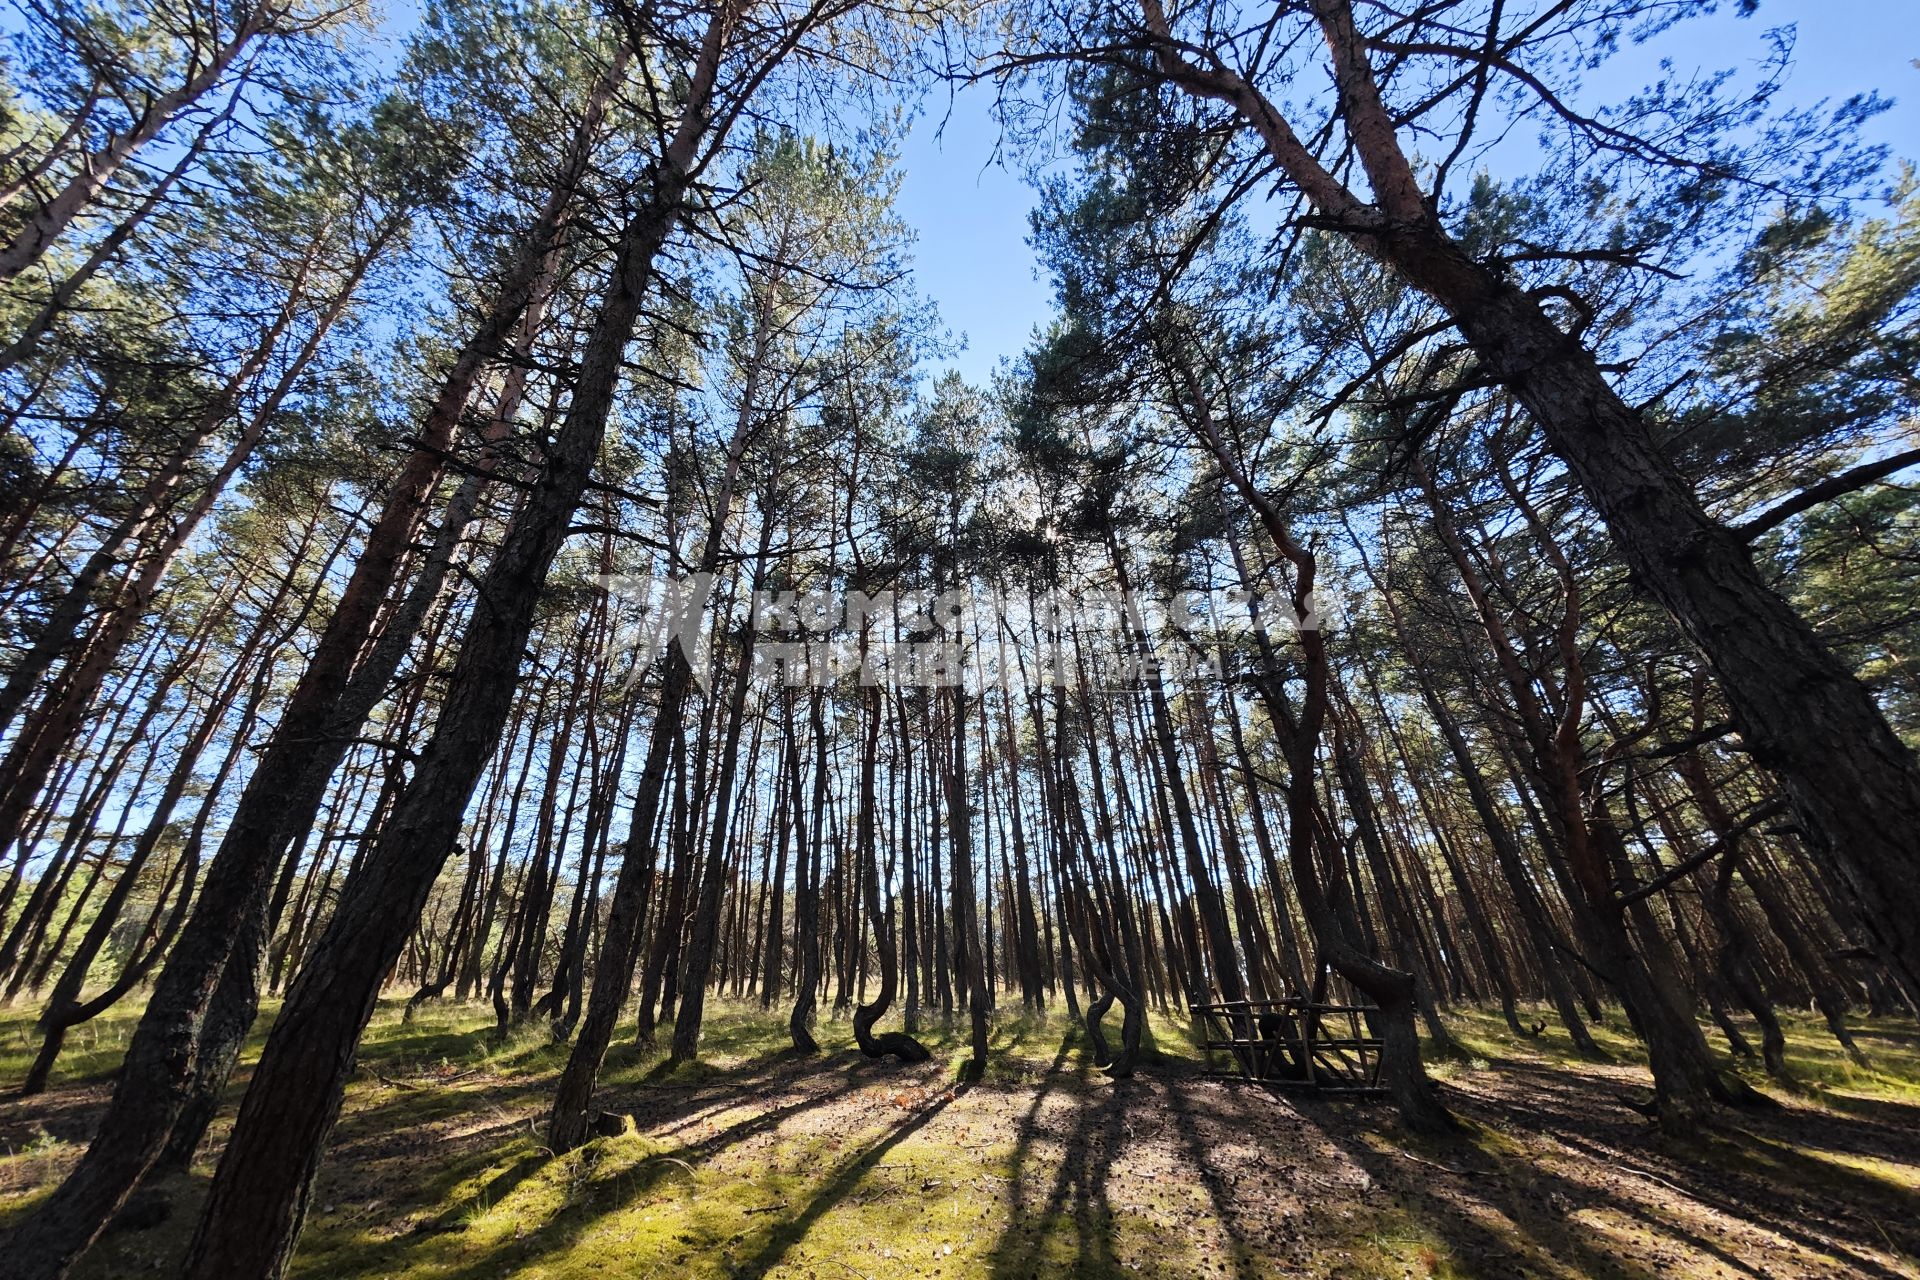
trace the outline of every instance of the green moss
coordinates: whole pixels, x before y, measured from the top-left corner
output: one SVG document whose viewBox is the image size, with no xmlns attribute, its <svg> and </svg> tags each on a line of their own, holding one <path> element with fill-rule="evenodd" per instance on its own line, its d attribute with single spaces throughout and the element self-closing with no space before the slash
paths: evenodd
<svg viewBox="0 0 1920 1280">
<path fill-rule="evenodd" d="M 820 1020 L 821 1057 L 795 1058 L 780 1015 L 721 1000 L 712 1007 L 698 1060 L 667 1069 L 661 1049 L 617 1043 L 601 1079 L 603 1105 L 636 1112 L 639 1128 L 557 1158 L 541 1144 L 546 1102 L 566 1052 L 539 1027 L 496 1036 L 490 1008 L 434 1005 L 404 1023 L 397 1003 L 383 1004 L 370 1027 L 295 1265 L 295 1275 L 477 1280 L 505 1275 L 559 1279 L 604 1275 L 938 1277 L 1198 1275 L 1451 1276 L 1482 1274 L 1461 1254 L 1458 1227 L 1406 1200 L 1348 1192 L 1273 1202 L 1272 1234 L 1244 1239 L 1222 1216 L 1269 1189 L 1230 1189 L 1195 1168 L 1209 1159 L 1198 1147 L 1173 1154 L 1179 1173 L 1135 1168 L 1123 1141 L 1150 1105 L 1184 1139 L 1191 1121 L 1142 1094 L 1170 1075 L 1188 1078 L 1199 1055 L 1185 1019 L 1151 1017 L 1143 1053 L 1146 1082 L 1119 1085 L 1091 1066 L 1081 1030 L 1064 1017 L 1007 1010 L 993 1022 L 989 1067 L 980 1083 L 956 1090 L 944 1064 L 969 1056 L 967 1019 L 924 1016 L 919 1034 L 936 1058 L 923 1069 L 860 1060 L 844 1018 Z M 1815 1019 L 1789 1018 L 1790 1057 L 1804 1100 L 1901 1124 L 1920 1091 L 1920 1053 L 1902 1028 L 1861 1024 L 1869 1067 L 1852 1065 Z M 1920 1170 L 1876 1155 L 1737 1133 L 1714 1137 L 1702 1157 L 1792 1188 L 1837 1185 L 1887 1223 L 1920 1214 Z M 1407 1160 L 1474 1168 L 1483 1192 L 1567 1176 L 1529 1137 L 1474 1124 L 1448 1147 L 1417 1140 L 1359 1108 L 1311 1120 L 1369 1169 Z M 1607 1239 L 1644 1241 L 1667 1229 L 1601 1209 L 1581 1210 L 1576 1228 L 1527 1219 L 1516 1202 L 1492 1205 L 1481 1228 L 1548 1271 L 1602 1260 Z M 1537 1038 L 1516 1037 L 1488 1010 L 1455 1009 L 1450 1020 L 1471 1057 L 1435 1068 L 1467 1088 L 1519 1065 L 1589 1070 L 1554 1026 Z M 84 1126 L 69 1115 L 20 1132 L 0 1165 L 0 1217 L 15 1214 L 45 1192 L 77 1155 Z M 78 1280 L 166 1269 L 185 1246 L 211 1168 L 167 1184 L 176 1212 L 161 1228 L 103 1242 Z M 63 1063 L 58 1083 L 94 1082 L 47 1100 L 92 1098 L 131 1028 L 131 1013 L 102 1022 L 97 1042 Z M 31 1051 L 29 1016 L 0 1017 L 4 1062 L 22 1070 Z M 1189 1083 L 1182 1106 L 1260 1107 L 1255 1095 Z M 1622 1069 L 1639 1057 L 1618 1015 L 1594 1032 Z"/>
</svg>

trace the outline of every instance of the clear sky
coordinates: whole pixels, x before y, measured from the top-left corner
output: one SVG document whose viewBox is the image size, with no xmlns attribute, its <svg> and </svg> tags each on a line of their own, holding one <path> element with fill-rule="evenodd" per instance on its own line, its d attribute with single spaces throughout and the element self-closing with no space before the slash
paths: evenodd
<svg viewBox="0 0 1920 1280">
<path fill-rule="evenodd" d="M 931 100 L 904 148 L 901 212 L 920 234 L 916 269 L 921 291 L 939 304 L 945 324 L 969 342 L 949 363 L 974 381 L 984 380 L 1004 357 L 1016 356 L 1051 309 L 1051 295 L 1026 242 L 1033 194 L 1012 167 L 991 163 L 999 135 L 990 117 L 991 89 L 978 87 L 958 93 L 949 118 L 944 91 Z M 1920 4 L 1920 0 L 1762 0 L 1756 16 L 1742 20 L 1731 17 L 1731 2 L 1720 15 L 1683 24 L 1644 48 L 1626 50 L 1606 73 L 1605 83 L 1644 83 L 1658 58 L 1671 58 L 1678 73 L 1753 65 L 1765 55 L 1764 31 L 1792 23 L 1797 29 L 1795 64 L 1786 86 L 1786 101 L 1799 106 L 1873 89 L 1895 100 L 1895 107 L 1870 125 L 1872 139 L 1890 145 L 1896 157 L 1920 158 Z M 944 117 L 944 135 L 934 137 Z"/>
</svg>

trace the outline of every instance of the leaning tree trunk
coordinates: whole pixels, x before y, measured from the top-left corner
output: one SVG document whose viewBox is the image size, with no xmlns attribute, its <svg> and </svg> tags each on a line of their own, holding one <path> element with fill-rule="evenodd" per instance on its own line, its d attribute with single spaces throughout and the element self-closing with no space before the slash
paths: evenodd
<svg viewBox="0 0 1920 1280">
<path fill-rule="evenodd" d="M 1517 912 L 1531 942 L 1550 999 L 1577 1053 L 1596 1060 L 1605 1056 L 1578 1012 L 1576 995 L 1555 952 L 1556 940 L 1546 909 L 1525 866 L 1513 831 L 1497 808 L 1492 793 L 1461 729 L 1424 672 L 1416 666 L 1415 675 L 1424 701 L 1441 732 L 1501 870 L 1513 894 Z"/>
<path fill-rule="evenodd" d="M 1347 135 L 1367 177 L 1374 202 L 1364 202 L 1319 162 L 1276 105 L 1235 71 L 1191 61 L 1174 37 L 1159 0 L 1140 0 L 1160 72 L 1187 92 L 1228 103 L 1249 122 L 1271 156 L 1323 218 L 1336 222 L 1354 243 L 1446 308 L 1477 357 L 1483 373 L 1518 397 L 1605 524 L 1636 582 L 1664 606 L 1714 670 L 1753 761 L 1780 774 L 1801 822 L 1828 850 L 1882 951 L 1904 970 L 1909 988 L 1920 981 L 1920 871 L 1911 853 L 1911 832 L 1920 829 L 1920 760 L 1895 734 L 1870 693 L 1766 579 L 1754 562 L 1745 536 L 1715 520 L 1656 441 L 1643 413 L 1629 406 L 1606 378 L 1593 351 L 1555 324 L 1538 301 L 1498 268 L 1475 260 L 1442 224 L 1399 140 L 1401 124 L 1382 100 L 1368 41 L 1357 28 L 1350 0 L 1313 0 L 1312 7 L 1327 46 Z"/>
<path fill-rule="evenodd" d="M 682 965 L 681 996 L 670 1053 L 673 1062 L 690 1061 L 696 1054 L 719 928 L 726 881 L 726 859 L 732 796 L 738 765 L 739 744 L 751 674 L 756 630 L 749 624 L 739 639 L 739 662 L 728 706 L 714 795 L 714 812 L 707 835 L 708 855 L 701 882 L 701 893 Z M 758 425 L 758 392 L 768 358 L 771 336 L 767 331 L 769 316 L 758 315 L 754 360 L 745 384 L 696 578 L 711 574 L 717 567 L 744 453 Z M 758 578 L 771 542 L 773 523 L 770 513 L 764 517 L 754 572 Z"/>
<path fill-rule="evenodd" d="M 1496 376 L 1504 374 L 1608 524 L 1635 578 L 1665 604 L 1717 673 L 1745 747 L 1755 762 L 1780 774 L 1802 820 L 1828 847 L 1876 936 L 1909 974 L 1920 975 L 1920 879 L 1910 854 L 1908 833 L 1920 828 L 1920 769 L 1863 687 L 1760 575 L 1742 538 L 1709 517 L 1677 470 L 1657 447 L 1642 417 L 1620 401 L 1585 352 L 1566 339 L 1530 298 L 1504 286 L 1462 313 L 1461 326 Z"/>
<path fill-rule="evenodd" d="M 85 1001 L 80 999 L 88 974 L 136 887 L 141 872 L 168 829 L 173 811 L 193 779 L 195 767 L 244 687 L 249 691 L 235 736 L 243 739 L 252 724 L 273 672 L 273 651 L 289 637 L 293 627 L 283 628 L 275 639 L 264 622 L 243 650 L 243 659 L 207 708 L 200 722 L 180 747 L 173 771 L 154 805 L 148 823 L 134 843 L 122 872 L 64 970 L 38 1020 L 44 1042 L 20 1090 L 25 1096 L 43 1091 L 68 1030 L 104 1011 L 133 985 L 124 976 L 101 995 Z M 261 615 L 270 620 L 292 587 L 292 574 L 283 577 L 277 594 Z"/>
<path fill-rule="evenodd" d="M 1131 1078 L 1138 1057 L 1144 1024 L 1144 1004 L 1141 998 L 1137 964 L 1127 955 L 1105 913 L 1096 908 L 1096 899 L 1113 904 L 1116 914 L 1122 899 L 1118 883 L 1104 883 L 1090 840 L 1083 823 L 1074 823 L 1073 841 L 1088 868 L 1085 877 L 1072 868 L 1064 872 L 1071 896 L 1064 925 L 1073 931 L 1082 961 L 1102 993 L 1086 1007 L 1084 1020 L 1095 1063 L 1116 1079 Z M 1121 1045 L 1116 1053 L 1105 1036 L 1101 1020 L 1117 1000 L 1123 1010 Z M 1134 975 L 1123 979 L 1122 958 Z M 1061 781 L 1067 782 L 1069 766 L 1063 763 Z"/>
<path fill-rule="evenodd" d="M 1413 979 L 1416 1003 L 1437 1052 L 1443 1056 L 1467 1057 L 1450 1033 L 1435 1006 L 1430 972 L 1422 961 L 1415 938 L 1411 912 L 1394 883 L 1367 780 L 1356 749 L 1336 723 L 1333 746 L 1336 778 L 1340 779 L 1351 817 L 1373 874 L 1388 937 L 1396 941 L 1401 960 Z"/>
<path fill-rule="evenodd" d="M 50 691 L 34 725 L 21 729 L 21 746 L 32 733 L 30 750 L 10 752 L 8 773 L 0 790 L 0 852 L 18 837 L 29 806 L 95 700 L 116 658 L 136 633 L 171 566 L 232 481 L 261 444 L 280 407 L 337 322 L 344 316 L 384 244 L 400 230 L 401 222 L 390 219 L 351 264 L 349 271 L 315 318 L 300 346 L 283 360 L 284 367 L 253 410 L 237 438 L 181 517 L 135 557 L 137 571 L 103 610 L 79 657 Z M 321 248 L 317 245 L 302 264 L 294 286 L 255 352 L 246 359 L 203 413 L 189 439 L 203 442 L 226 423 L 243 388 L 266 366 L 299 309 L 308 272 L 314 268 Z M 75 641 L 66 631 L 77 619 L 69 616 L 75 597 L 88 601 L 86 583 L 103 551 L 97 551 L 63 598 L 44 636 L 28 655 L 49 661 Z M 160 525 L 161 510 L 151 488 L 140 510 L 152 509 L 141 525 L 142 532 Z M 183 465 L 184 455 L 176 452 L 168 466 Z M 8 682 L 11 693 L 22 672 Z"/>
<path fill-rule="evenodd" d="M 108 1113 L 80 1165 L 9 1241 L 24 1275 L 56 1277 L 84 1250 L 168 1145 L 178 1118 L 190 1109 L 204 1127 L 257 1007 L 257 974 L 240 971 L 257 962 L 252 939 L 264 946 L 265 912 L 274 874 L 288 847 L 306 833 L 334 768 L 365 717 L 341 714 L 342 693 L 356 673 L 364 690 L 374 688 L 370 661 L 404 652 L 404 638 L 391 623 L 364 671 L 354 667 L 399 571 L 479 376 L 505 346 L 563 230 L 577 168 L 562 174 L 483 323 L 463 346 L 428 412 L 417 446 L 396 479 L 313 655 L 281 714 L 282 725 L 326 726 L 330 732 L 275 735 L 235 809 L 195 909 L 163 970 L 132 1043 Z M 198 1142 L 198 1130 L 171 1142 L 176 1154 Z M 569 161 L 585 164 L 584 142 Z M 598 124 L 589 121 L 580 136 L 589 140 Z"/>
<path fill-rule="evenodd" d="M 1708 1049 L 1684 996 L 1650 950 L 1645 957 L 1633 944 L 1625 908 L 1611 888 L 1616 863 L 1625 863 L 1618 838 L 1597 807 L 1588 815 L 1580 727 L 1585 713 L 1586 683 L 1577 634 L 1582 596 L 1576 575 L 1535 510 L 1511 482 L 1506 487 L 1559 580 L 1563 600 L 1554 638 L 1562 669 L 1561 707 L 1556 718 L 1538 699 L 1535 674 L 1520 661 L 1520 652 L 1491 596 L 1491 589 L 1474 565 L 1428 470 L 1418 461 L 1412 466 L 1433 516 L 1435 530 L 1450 556 L 1479 615 L 1532 755 L 1530 773 L 1540 793 L 1552 831 L 1565 853 L 1569 907 L 1591 952 L 1590 961 L 1619 994 L 1630 1020 L 1646 1044 L 1655 1092 L 1652 1108 L 1664 1129 L 1679 1137 L 1693 1132 L 1723 1094 Z"/>
<path fill-rule="evenodd" d="M 1732 906 L 1731 895 L 1732 880 L 1744 853 L 1741 837 L 1711 780 L 1699 751 L 1695 748 L 1676 758 L 1675 766 L 1721 847 L 1720 865 L 1712 874 L 1699 870 L 1692 878 L 1706 913 L 1721 937 L 1715 955 L 1717 970 L 1727 989 L 1752 1013 L 1762 1032 L 1762 1057 L 1769 1075 L 1784 1081 L 1788 1075 L 1784 1055 L 1786 1038 L 1773 1004 L 1752 963 L 1758 949 L 1749 928 Z M 1703 726 L 1701 690 L 1696 682 L 1693 727 L 1696 734 Z"/>
<path fill-rule="evenodd" d="M 1233 941 L 1226 909 L 1206 863 L 1172 731 L 1170 714 L 1162 682 L 1156 673 L 1144 678 L 1154 741 L 1167 794 L 1171 797 L 1179 838 L 1210 963 L 1212 983 L 1226 1001 L 1233 1002 L 1247 998 L 1241 963 Z M 1124 554 L 1110 529 L 1106 533 L 1107 548 L 1127 616 L 1126 622 L 1135 655 L 1151 674 L 1155 658 L 1142 621 L 1138 616 Z"/>
<path fill-rule="evenodd" d="M 538 481 L 525 500 L 480 588 L 489 606 L 485 625 L 470 626 L 450 678 L 438 724 L 381 836 L 348 881 L 326 933 L 296 979 L 257 1067 L 188 1256 L 186 1274 L 193 1277 L 280 1276 L 286 1268 L 306 1213 L 313 1181 L 383 979 L 397 957 L 456 838 L 465 804 L 496 746 L 511 708 L 521 658 L 544 582 L 593 467 L 617 390 L 623 358 L 661 247 L 679 217 L 700 111 L 691 109 L 622 238 L 607 295 L 586 346 L 571 403 Z"/>
<path fill-rule="evenodd" d="M 111 180 L 138 150 L 153 142 L 175 120 L 218 84 L 249 44 L 268 30 L 275 14 L 271 6 L 261 5 L 240 21 L 226 39 L 207 47 L 196 40 L 196 63 L 181 83 L 147 99 L 127 130 L 110 132 L 105 147 L 85 155 L 68 181 L 35 207 L 0 251 L 0 284 L 11 280 L 42 259 L 74 221 L 101 197 Z"/>
</svg>

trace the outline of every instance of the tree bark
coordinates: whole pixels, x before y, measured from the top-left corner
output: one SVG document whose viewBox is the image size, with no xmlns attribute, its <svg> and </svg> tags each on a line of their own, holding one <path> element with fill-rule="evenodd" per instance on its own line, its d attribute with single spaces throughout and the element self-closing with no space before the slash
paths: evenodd
<svg viewBox="0 0 1920 1280">
<path fill-rule="evenodd" d="M 487 617 L 468 628 L 439 719 L 409 785 L 357 875 L 350 877 L 326 934 L 297 977 L 254 1074 L 186 1264 L 189 1277 L 283 1275 L 304 1219 L 313 1180 L 382 980 L 397 956 L 456 837 L 463 808 L 498 741 L 511 706 L 520 660 L 542 587 L 598 454 L 620 378 L 621 365 L 660 249 L 679 218 L 694 148 L 705 133 L 705 96 L 695 100 L 622 234 L 610 285 L 586 348 L 570 406 L 542 470 L 483 581 L 480 597 Z M 717 55 L 721 22 L 715 21 L 707 42 Z"/>
<path fill-rule="evenodd" d="M 1398 124 L 1386 108 L 1349 0 L 1312 0 L 1327 45 L 1344 122 L 1377 203 L 1365 204 L 1318 161 L 1272 102 L 1234 71 L 1193 63 L 1174 37 L 1158 0 L 1140 0 L 1160 73 L 1190 93 L 1226 102 L 1250 122 L 1273 159 L 1324 217 L 1336 220 L 1355 243 L 1447 309 L 1486 373 L 1518 397 L 1606 525 L 1635 580 L 1662 604 L 1713 668 L 1751 757 L 1781 776 L 1804 827 L 1815 833 L 1844 874 L 1856 905 L 1890 960 L 1903 968 L 1910 984 L 1920 977 L 1920 885 L 1907 834 L 1920 828 L 1920 763 L 1893 731 L 1868 691 L 1761 575 L 1741 534 L 1715 521 L 1655 440 L 1643 414 L 1627 405 L 1604 376 L 1592 351 L 1554 324 L 1539 302 L 1486 263 L 1478 262 L 1441 226 L 1398 139 Z"/>
</svg>

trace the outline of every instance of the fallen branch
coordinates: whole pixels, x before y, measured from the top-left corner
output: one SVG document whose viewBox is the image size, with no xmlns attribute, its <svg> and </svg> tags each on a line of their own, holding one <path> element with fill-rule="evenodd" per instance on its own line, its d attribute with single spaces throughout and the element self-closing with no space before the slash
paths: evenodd
<svg viewBox="0 0 1920 1280">
<path fill-rule="evenodd" d="M 1478 1176 L 1479 1170 L 1458 1169 L 1403 1151 L 1396 1153 L 1403 1159 L 1459 1177 L 1473 1177 Z"/>
<path fill-rule="evenodd" d="M 395 1079 L 387 1076 L 362 1062 L 360 1068 L 379 1082 L 393 1088 L 404 1090 L 412 1090 L 416 1091 L 425 1087 L 423 1084 Z"/>
<path fill-rule="evenodd" d="M 1670 1180 L 1661 1176 L 1625 1163 L 1615 1162 L 1612 1167 L 1664 1186 L 1691 1199 L 1697 1199 L 1693 1192 Z"/>
</svg>

